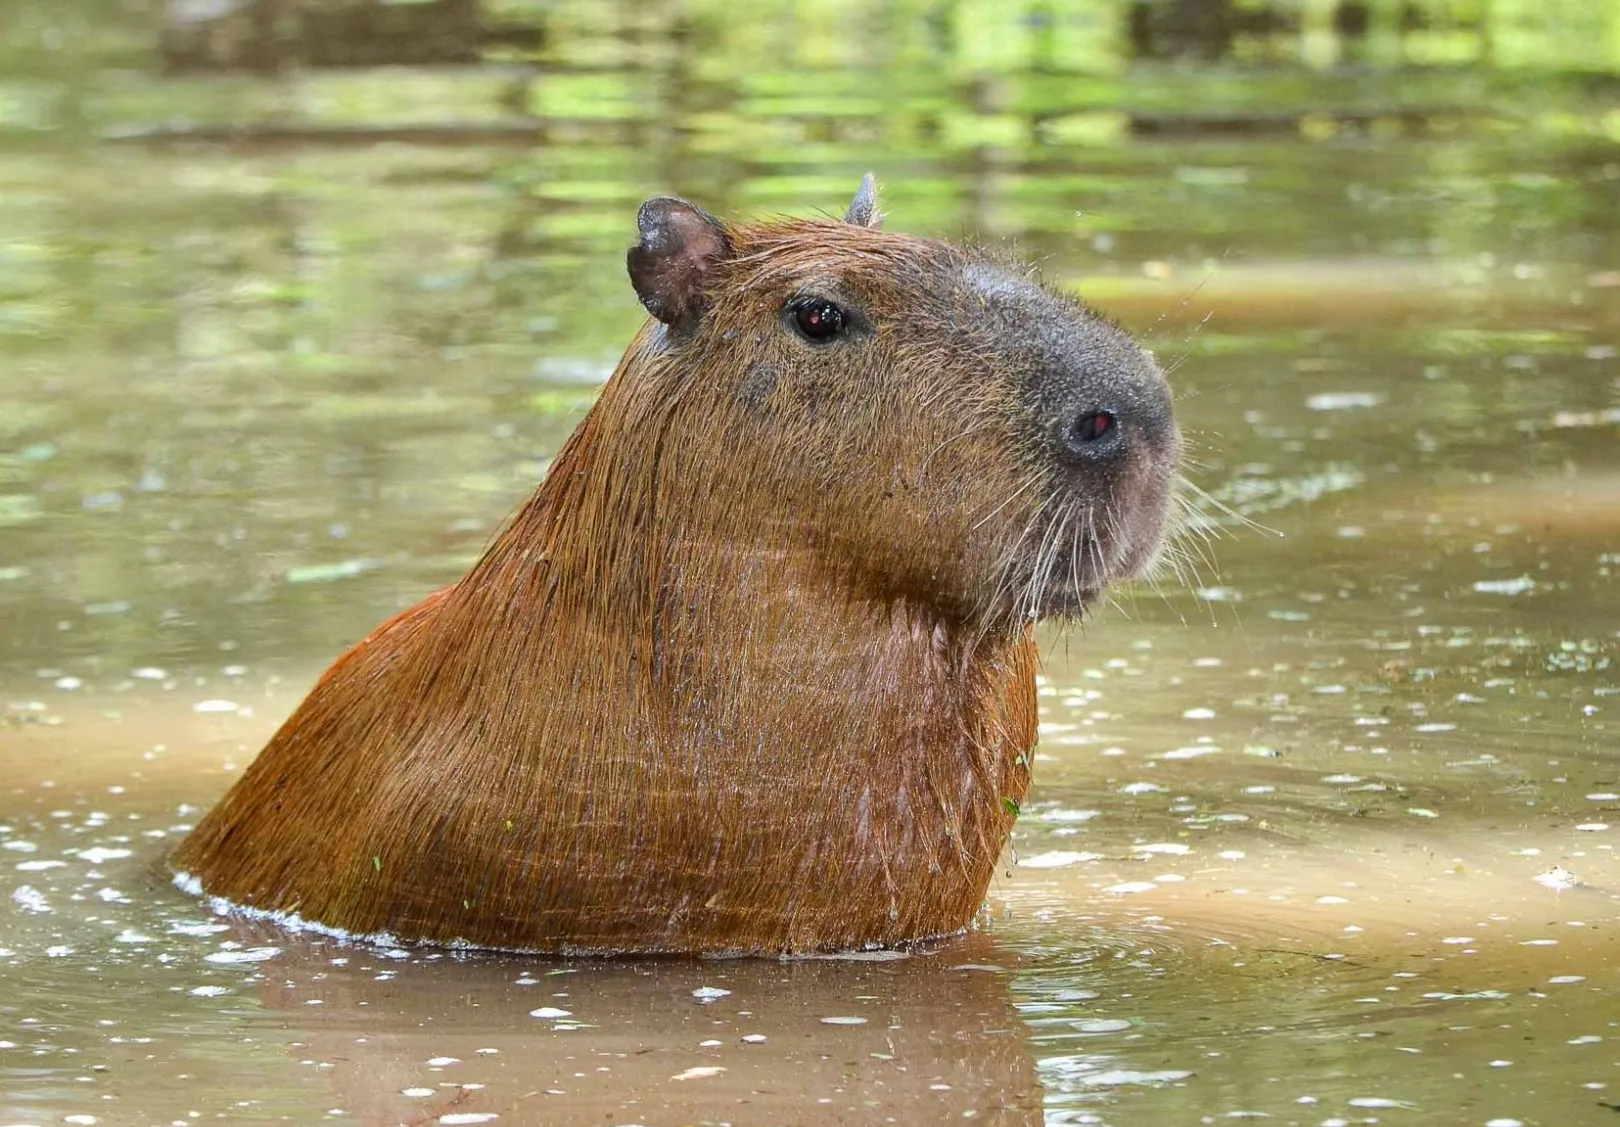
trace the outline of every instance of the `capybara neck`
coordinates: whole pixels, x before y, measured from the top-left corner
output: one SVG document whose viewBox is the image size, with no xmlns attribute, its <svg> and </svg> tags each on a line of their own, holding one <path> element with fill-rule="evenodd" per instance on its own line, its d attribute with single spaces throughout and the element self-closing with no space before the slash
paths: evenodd
<svg viewBox="0 0 1620 1127">
<path fill-rule="evenodd" d="M 803 221 L 730 228 L 681 200 L 649 200 L 628 268 L 652 317 L 539 487 L 465 579 L 384 624 L 331 667 L 240 780 L 179 849 L 174 865 L 224 902 L 349 932 L 517 949 L 574 952 L 793 952 L 891 945 L 961 930 L 978 910 L 1028 785 L 1035 716 L 1033 620 L 1080 613 L 1107 581 L 1140 570 L 1156 550 L 1179 449 L 1162 375 L 1122 333 L 1006 268 L 951 246 L 881 232 L 868 183 L 844 223 Z"/>
</svg>

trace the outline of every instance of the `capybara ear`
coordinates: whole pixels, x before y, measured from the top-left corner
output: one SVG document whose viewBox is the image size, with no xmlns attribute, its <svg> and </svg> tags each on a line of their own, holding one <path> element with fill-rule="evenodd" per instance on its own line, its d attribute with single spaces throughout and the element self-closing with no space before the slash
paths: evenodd
<svg viewBox="0 0 1620 1127">
<path fill-rule="evenodd" d="M 859 188 L 844 218 L 844 223 L 875 229 L 881 228 L 883 216 L 878 208 L 877 193 L 877 183 L 870 172 L 864 176 Z"/>
<path fill-rule="evenodd" d="M 733 251 L 723 222 L 694 205 L 675 197 L 657 197 L 643 202 L 638 213 L 639 243 L 627 252 L 627 270 L 642 304 L 652 316 L 674 329 L 684 331 L 694 326 L 705 311 L 708 275 L 715 264 L 729 258 Z"/>
</svg>

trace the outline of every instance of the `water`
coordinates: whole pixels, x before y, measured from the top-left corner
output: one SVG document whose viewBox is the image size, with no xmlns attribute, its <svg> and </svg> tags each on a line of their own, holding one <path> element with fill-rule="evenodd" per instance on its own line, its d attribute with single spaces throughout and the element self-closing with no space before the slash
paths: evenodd
<svg viewBox="0 0 1620 1127">
<path fill-rule="evenodd" d="M 284 25 L 279 37 L 241 31 L 247 9 L 171 9 L 81 2 L 12 5 L 0 46 L 0 1119 L 7 1123 L 934 1123 L 1196 1123 L 1263 1115 L 1278 1123 L 1602 1124 L 1620 1101 L 1620 593 L 1620 63 L 1615 18 L 1597 3 L 1557 13 L 1499 3 L 1485 23 L 1333 19 L 1314 9 L 1188 33 L 1168 5 L 1130 22 L 1117 5 L 958 6 L 878 16 L 821 6 L 792 17 L 635 7 L 415 4 L 376 8 L 389 28 Z M 640 320 L 621 262 L 638 199 L 676 190 L 729 214 L 840 209 L 868 167 L 881 175 L 894 228 L 1006 240 L 1147 338 L 1174 372 L 1196 483 L 1252 524 L 1209 504 L 1214 541 L 1176 577 L 1125 592 L 1087 628 L 1047 637 L 1037 781 L 978 933 L 895 961 L 569 962 L 356 947 L 216 917 L 167 883 L 160 859 L 259 747 L 324 664 L 383 617 L 458 575 L 539 475 Z"/>
</svg>

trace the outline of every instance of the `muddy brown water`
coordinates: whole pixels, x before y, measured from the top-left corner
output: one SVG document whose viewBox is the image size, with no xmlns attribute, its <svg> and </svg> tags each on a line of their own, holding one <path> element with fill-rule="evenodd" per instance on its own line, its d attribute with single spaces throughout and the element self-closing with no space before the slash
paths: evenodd
<svg viewBox="0 0 1620 1127">
<path fill-rule="evenodd" d="M 1170 67 L 1074 36 L 1028 45 L 1018 16 L 970 4 L 955 14 L 1006 35 L 880 27 L 893 52 L 805 35 L 785 60 L 766 61 L 766 19 L 507 6 L 496 30 L 394 67 L 243 69 L 242 38 L 155 27 L 156 9 L 24 4 L 0 59 L 0 721 L 0 1123 L 694 1124 L 944 1123 L 1604 1124 L 1620 1114 L 1620 155 L 1614 61 L 1580 54 L 1611 25 L 1577 24 L 1554 47 L 1586 60 L 1583 79 L 1547 63 L 1547 39 L 1500 39 L 1528 71 L 1430 68 L 1440 31 L 1281 65 L 1232 46 L 1227 63 Z M 621 266 L 637 199 L 673 189 L 733 213 L 838 208 L 868 166 L 884 177 L 894 227 L 1007 240 L 1150 341 L 1173 372 L 1205 518 L 1158 581 L 1125 589 L 1086 627 L 1046 634 L 1036 785 L 975 932 L 895 959 L 582 961 L 352 945 L 216 915 L 166 882 L 161 860 L 341 648 L 468 565 L 580 415 L 640 318 Z M 548 17 L 539 64 L 513 67 L 525 12 Z"/>
</svg>

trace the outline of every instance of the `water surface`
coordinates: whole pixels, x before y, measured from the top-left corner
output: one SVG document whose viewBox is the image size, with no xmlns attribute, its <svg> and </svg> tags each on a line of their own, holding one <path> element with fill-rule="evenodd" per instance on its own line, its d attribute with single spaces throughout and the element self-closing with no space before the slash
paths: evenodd
<svg viewBox="0 0 1620 1127">
<path fill-rule="evenodd" d="M 1620 29 L 1600 4 L 1491 24 L 1311 24 L 1312 15 L 1183 35 L 1166 5 L 1137 18 L 1110 3 L 745 17 L 716 8 L 391 4 L 392 32 L 286 24 L 280 37 L 237 31 L 232 10 L 81 3 L 19 5 L 0 47 L 0 1119 L 8 1123 L 1008 1123 L 1603 1124 L 1620 1104 L 1620 442 Z M 1211 542 L 1189 541 L 1178 571 L 1126 591 L 1084 628 L 1046 636 L 1037 781 L 976 933 L 896 960 L 575 962 L 344 945 L 215 916 L 166 882 L 161 858 L 242 768 L 327 662 L 384 617 L 459 575 L 539 477 L 641 318 L 621 268 L 637 200 L 673 190 L 732 215 L 840 209 L 867 168 L 881 176 L 895 229 L 1006 241 L 1147 339 L 1173 373 Z"/>
</svg>

